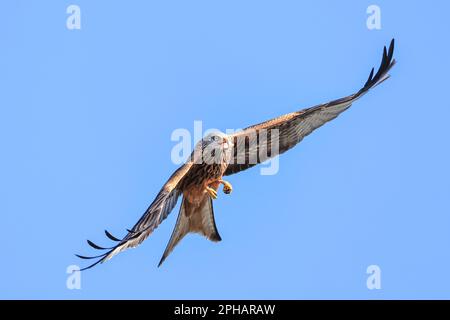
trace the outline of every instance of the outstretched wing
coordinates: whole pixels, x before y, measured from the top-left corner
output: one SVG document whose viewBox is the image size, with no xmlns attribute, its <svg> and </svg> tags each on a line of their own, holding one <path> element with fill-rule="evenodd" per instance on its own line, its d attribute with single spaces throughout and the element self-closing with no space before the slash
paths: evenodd
<svg viewBox="0 0 450 320">
<path fill-rule="evenodd" d="M 313 131 L 327 122 L 333 120 L 341 113 L 349 108 L 353 102 L 362 96 L 377 85 L 389 78 L 389 70 L 394 66 L 395 62 L 393 58 L 394 48 L 394 39 L 392 39 L 388 50 L 384 47 L 382 62 L 375 76 L 373 68 L 366 83 L 359 91 L 349 96 L 316 106 L 281 116 L 247 128 L 230 136 L 234 145 L 234 149 L 231 160 L 224 175 L 230 175 L 247 169 L 265 161 L 292 148 Z M 272 145 L 274 150 L 277 152 L 272 152 Z"/>
<path fill-rule="evenodd" d="M 97 245 L 91 241 L 87 240 L 88 244 L 92 247 L 99 250 L 108 250 L 100 255 L 90 257 L 78 255 L 75 255 L 82 259 L 98 259 L 96 262 L 80 270 L 85 270 L 108 260 L 118 253 L 127 249 L 136 247 L 146 239 L 159 225 L 169 214 L 176 205 L 178 198 L 182 192 L 179 188 L 182 180 L 190 170 L 192 163 L 188 162 L 175 171 L 157 195 L 155 199 L 132 229 L 131 228 L 123 239 L 119 239 L 113 236 L 105 229 L 106 237 L 118 243 L 114 246 L 109 248 L 105 248 Z"/>
</svg>

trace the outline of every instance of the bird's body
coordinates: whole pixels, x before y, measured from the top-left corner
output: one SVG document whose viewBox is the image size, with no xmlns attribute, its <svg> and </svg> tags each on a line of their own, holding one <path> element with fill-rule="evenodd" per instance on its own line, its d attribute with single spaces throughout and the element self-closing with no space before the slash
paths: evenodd
<svg viewBox="0 0 450 320">
<path fill-rule="evenodd" d="M 219 185 L 218 181 L 221 180 L 222 176 L 226 169 L 226 167 L 219 165 L 195 165 L 196 169 L 198 172 L 198 176 L 201 180 L 197 182 L 191 181 L 186 181 L 186 186 L 183 185 L 182 189 L 184 197 L 191 203 L 197 205 L 202 202 L 203 198 L 209 195 L 206 188 L 214 185 L 216 190 L 218 189 Z"/>
<path fill-rule="evenodd" d="M 227 135 L 218 132 L 207 136 L 198 142 L 193 153 L 192 153 L 188 162 L 190 166 L 189 175 L 184 176 L 180 182 L 179 187 L 186 199 L 192 204 L 197 205 L 203 201 L 203 197 L 208 195 L 207 187 L 213 187 L 216 191 L 219 186 L 222 178 L 228 166 L 231 155 L 230 143 L 228 139 Z"/>
<path fill-rule="evenodd" d="M 212 200 L 217 198 L 217 189 L 222 183 L 224 193 L 229 194 L 232 190 L 231 184 L 222 177 L 234 174 L 252 167 L 284 152 L 292 148 L 313 131 L 327 122 L 332 120 L 351 106 L 353 102 L 389 77 L 388 72 L 395 63 L 393 59 L 394 41 L 393 39 L 388 51 L 385 46 L 381 64 L 377 73 L 372 70 L 366 83 L 360 90 L 353 94 L 337 100 L 284 115 L 249 127 L 232 135 L 228 135 L 219 132 L 208 135 L 198 142 L 195 149 L 186 163 L 173 173 L 144 214 L 124 238 L 118 239 L 105 230 L 106 235 L 118 244 L 110 248 L 104 248 L 97 245 L 88 240 L 89 244 L 96 249 L 107 250 L 106 253 L 93 257 L 77 256 L 83 259 L 99 259 L 84 270 L 109 259 L 118 253 L 130 247 L 135 247 L 144 241 L 175 207 L 178 198 L 182 196 L 180 209 L 174 230 L 159 264 L 160 265 L 185 235 L 192 232 L 201 234 L 213 241 L 221 241 L 215 222 Z"/>
</svg>

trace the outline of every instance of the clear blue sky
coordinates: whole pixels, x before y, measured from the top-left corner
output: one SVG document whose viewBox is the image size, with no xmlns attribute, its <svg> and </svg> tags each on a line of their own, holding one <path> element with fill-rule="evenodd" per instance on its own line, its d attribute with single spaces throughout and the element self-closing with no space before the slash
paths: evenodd
<svg viewBox="0 0 450 320">
<path fill-rule="evenodd" d="M 0 298 L 55 298 L 59 299 L 100 298 L 291 298 L 450 298 L 450 196 L 449 103 L 450 46 L 448 39 L 448 1 L 402 3 L 390 1 L 315 1 L 308 4 L 298 1 L 157 1 L 78 1 L 51 2 L 5 1 L 0 12 L 0 140 L 0 203 L 2 246 L 0 269 Z M 73 253 L 91 254 L 85 238 L 106 245 L 103 228 L 119 236 L 136 222 L 176 166 L 170 160 L 172 130 L 179 128 L 193 129 L 194 120 L 202 120 L 205 128 L 240 128 L 291 111 L 350 94 L 364 83 L 372 66 L 378 66 L 383 46 L 394 36 L 398 42 L 395 55 L 398 62 L 389 81 L 372 91 L 337 119 L 313 133 L 296 148 L 281 157 L 279 174 L 263 177 L 256 168 L 230 178 L 234 192 L 215 201 L 216 220 L 223 241 L 216 245 L 195 234 L 185 238 L 161 268 L 156 267 L 174 226 L 178 207 L 144 244 L 82 274 L 82 290 L 66 289 L 66 266 L 83 263 Z M 81 7 L 81 30 L 66 29 L 66 8 L 72 3 Z M 366 8 L 375 3 L 381 7 L 382 30 L 368 30 Z M 374 264 L 381 268 L 381 290 L 366 289 L 366 268 Z"/>
</svg>

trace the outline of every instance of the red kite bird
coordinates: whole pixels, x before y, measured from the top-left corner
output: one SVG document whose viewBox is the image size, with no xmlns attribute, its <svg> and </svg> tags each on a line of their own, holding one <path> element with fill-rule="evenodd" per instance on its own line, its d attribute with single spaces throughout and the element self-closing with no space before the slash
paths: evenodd
<svg viewBox="0 0 450 320">
<path fill-rule="evenodd" d="M 354 102 L 380 83 L 389 78 L 388 71 L 396 64 L 393 58 L 394 46 L 394 39 L 387 50 L 385 46 L 381 63 L 376 75 L 373 68 L 367 81 L 361 89 L 353 94 L 337 100 L 284 115 L 250 127 L 231 135 L 220 133 L 214 133 L 207 136 L 197 143 L 193 152 L 187 162 L 174 172 L 140 219 L 128 232 L 122 239 L 118 239 L 105 230 L 106 237 L 118 243 L 112 247 L 108 248 L 101 247 L 88 240 L 88 244 L 97 250 L 107 250 L 103 254 L 91 257 L 76 255 L 83 259 L 98 259 L 96 262 L 80 270 L 85 270 L 108 260 L 117 254 L 129 248 L 136 247 L 148 237 L 169 214 L 176 205 L 178 198 L 182 195 L 182 201 L 176 224 L 168 244 L 158 265 L 160 266 L 178 243 L 188 233 L 199 233 L 213 241 L 221 241 L 215 222 L 212 199 L 216 199 L 219 186 L 223 184 L 223 191 L 227 194 L 231 193 L 233 186 L 222 178 L 245 170 L 272 157 L 279 155 L 292 148 L 313 131 L 327 122 L 334 119 L 340 114 L 349 108 Z"/>
</svg>

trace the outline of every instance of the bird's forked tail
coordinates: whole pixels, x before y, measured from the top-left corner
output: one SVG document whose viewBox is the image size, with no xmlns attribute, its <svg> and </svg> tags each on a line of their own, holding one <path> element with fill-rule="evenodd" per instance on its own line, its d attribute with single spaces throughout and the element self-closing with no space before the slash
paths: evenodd
<svg viewBox="0 0 450 320">
<path fill-rule="evenodd" d="M 160 266 L 172 251 L 177 244 L 181 241 L 186 234 L 191 233 L 200 233 L 210 240 L 216 242 L 221 241 L 221 238 L 218 232 L 215 222 L 212 200 L 209 195 L 205 195 L 200 205 L 195 205 L 191 203 L 184 197 L 183 197 L 176 224 L 168 244 L 160 261 L 158 267 Z"/>
</svg>

